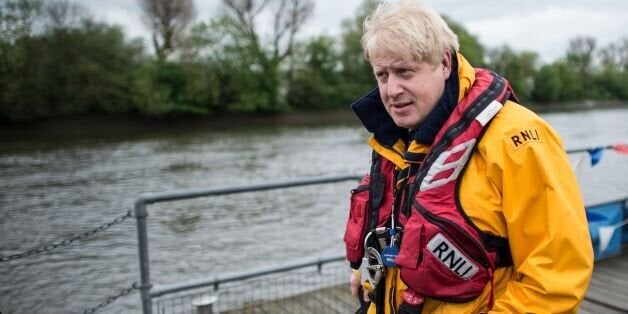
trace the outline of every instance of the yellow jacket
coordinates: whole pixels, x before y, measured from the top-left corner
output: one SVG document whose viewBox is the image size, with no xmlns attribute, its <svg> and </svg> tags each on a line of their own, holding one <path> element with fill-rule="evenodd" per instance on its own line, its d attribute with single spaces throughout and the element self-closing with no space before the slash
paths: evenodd
<svg viewBox="0 0 628 314">
<path fill-rule="evenodd" d="M 456 304 L 427 299 L 422 313 L 575 313 L 586 292 L 593 269 L 593 253 L 583 203 L 576 178 L 570 165 L 559 135 L 544 121 L 531 111 L 511 101 L 507 101 L 502 109 L 494 118 L 481 139 L 468 163 L 460 188 L 460 202 L 469 218 L 483 231 L 508 238 L 514 266 L 496 269 L 494 280 L 494 305 L 490 312 L 487 306 L 491 290 L 489 283 L 480 297 L 470 302 Z M 471 66 L 462 56 L 458 55 L 458 72 L 460 80 L 459 101 L 474 82 L 474 72 Z M 373 137 L 368 141 L 375 151 L 401 168 L 406 166 L 399 153 L 380 145 Z M 407 288 L 395 271 L 388 271 L 385 280 L 386 289 L 396 287 L 395 303 L 399 306 L 402 292 Z M 428 147 L 412 142 L 407 149 L 417 153 L 427 151 Z M 367 313 L 376 313 L 373 304 Z M 384 302 L 390 305 L 389 293 Z M 394 149 L 405 146 L 400 143 Z"/>
</svg>

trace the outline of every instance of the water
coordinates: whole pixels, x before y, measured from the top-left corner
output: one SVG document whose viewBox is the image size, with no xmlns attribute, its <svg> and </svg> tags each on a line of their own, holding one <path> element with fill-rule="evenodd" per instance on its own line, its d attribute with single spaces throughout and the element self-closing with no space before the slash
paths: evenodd
<svg viewBox="0 0 628 314">
<path fill-rule="evenodd" d="M 0 255 L 18 254 L 43 243 L 54 242 L 108 222 L 130 210 L 137 195 L 142 192 L 201 187 L 223 187 L 315 176 L 366 172 L 371 153 L 364 142 L 368 134 L 356 125 L 334 125 L 322 127 L 279 127 L 216 132 L 199 130 L 120 138 L 76 139 L 68 141 L 28 140 L 3 143 L 0 152 Z M 332 185 L 305 187 L 276 191 L 225 196 L 149 206 L 148 225 L 152 281 L 159 284 L 167 284 L 213 276 L 219 273 L 263 267 L 305 257 L 334 254 L 343 252 L 342 237 L 348 202 L 348 191 L 355 183 L 347 182 Z M 80 243 L 42 255 L 0 264 L 0 313 L 80 313 L 139 280 L 135 220 L 129 219 Z M 560 132 L 568 149 L 609 144 L 628 140 L 628 108 L 601 111 L 546 114 L 544 118 Z M 577 170 L 586 204 L 628 197 L 628 157 L 608 150 L 595 168 Z M 134 293 L 107 306 L 105 313 L 138 312 L 140 307 L 139 295 Z"/>
</svg>

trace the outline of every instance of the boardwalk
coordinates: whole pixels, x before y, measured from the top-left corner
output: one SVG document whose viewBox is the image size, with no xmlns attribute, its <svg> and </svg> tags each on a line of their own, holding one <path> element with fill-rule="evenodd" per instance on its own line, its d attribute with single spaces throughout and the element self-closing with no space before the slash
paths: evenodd
<svg viewBox="0 0 628 314">
<path fill-rule="evenodd" d="M 581 306 L 580 313 L 600 314 L 628 313 L 628 253 L 596 263 L 593 277 L 585 299 Z M 348 283 L 272 302 L 250 305 L 236 311 L 232 311 L 227 313 L 258 313 L 279 314 L 298 313 L 302 314 L 313 313 L 354 313 L 358 306 L 358 302 L 355 297 L 351 296 L 348 290 Z"/>
<path fill-rule="evenodd" d="M 584 301 L 581 307 L 581 313 L 606 313 L 628 313 L 628 253 L 616 257 L 601 261 L 595 264 L 594 271 L 590 286 Z"/>
</svg>

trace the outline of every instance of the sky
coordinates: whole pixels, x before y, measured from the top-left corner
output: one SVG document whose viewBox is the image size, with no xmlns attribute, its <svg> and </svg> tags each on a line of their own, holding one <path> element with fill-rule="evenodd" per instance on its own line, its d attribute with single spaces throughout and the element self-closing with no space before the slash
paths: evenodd
<svg viewBox="0 0 628 314">
<path fill-rule="evenodd" d="M 486 47 L 491 48 L 507 45 L 517 51 L 533 51 L 538 53 L 542 62 L 551 62 L 563 56 L 567 49 L 569 40 L 577 36 L 588 36 L 596 38 L 599 47 L 605 46 L 609 43 L 618 42 L 622 38 L 628 38 L 628 0 L 518 0 L 480 0 L 476 1 L 446 0 L 423 0 L 423 2 L 442 14 L 461 24 Z M 137 0 L 71 0 L 85 7 L 92 16 L 109 23 L 121 25 L 130 37 L 148 37 L 148 30 L 142 22 L 142 14 Z M 340 33 L 342 20 L 354 17 L 357 9 L 364 0 L 315 0 L 315 10 L 313 15 L 304 26 L 300 36 L 307 36 L 319 34 L 336 35 Z M 221 0 L 195 0 L 198 13 L 196 21 L 206 21 L 218 15 L 222 9 Z"/>
</svg>

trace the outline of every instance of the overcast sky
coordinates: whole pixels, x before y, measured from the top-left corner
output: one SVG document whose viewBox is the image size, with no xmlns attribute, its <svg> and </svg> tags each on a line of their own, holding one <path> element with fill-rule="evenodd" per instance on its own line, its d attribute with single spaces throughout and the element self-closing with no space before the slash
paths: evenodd
<svg viewBox="0 0 628 314">
<path fill-rule="evenodd" d="M 545 63 L 564 55 L 569 40 L 579 35 L 591 36 L 597 39 L 599 47 L 628 37 L 628 0 L 526 0 L 485 0 L 477 1 L 445 0 L 422 0 L 440 13 L 446 15 L 465 26 L 468 31 L 477 37 L 484 46 L 491 48 L 506 44 L 518 51 L 529 50 L 537 52 Z M 148 32 L 141 20 L 141 13 L 137 0 L 71 0 L 86 7 L 89 13 L 93 16 L 113 24 L 120 24 L 130 37 L 146 37 Z M 302 35 L 326 34 L 335 35 L 339 33 L 342 20 L 354 16 L 357 8 L 364 0 L 315 0 L 315 13 L 304 27 Z M 195 0 L 198 12 L 197 21 L 206 21 L 220 13 L 221 7 L 221 0 Z"/>
</svg>

